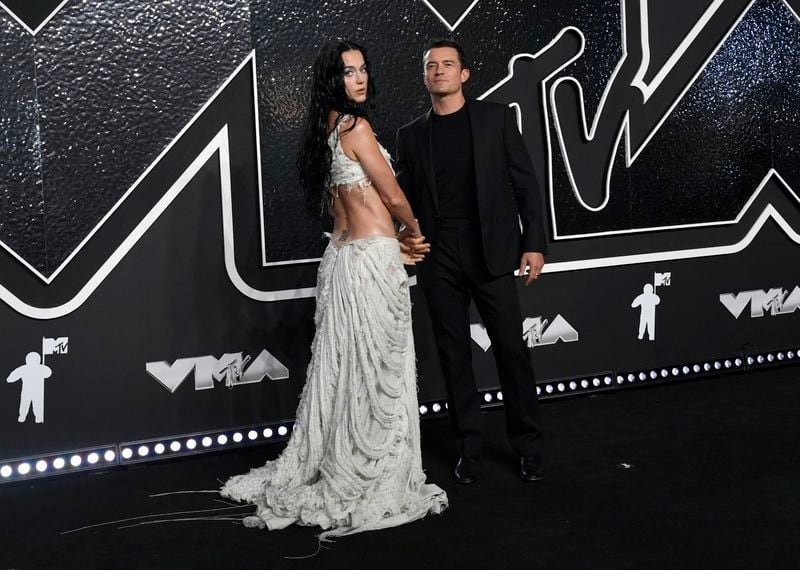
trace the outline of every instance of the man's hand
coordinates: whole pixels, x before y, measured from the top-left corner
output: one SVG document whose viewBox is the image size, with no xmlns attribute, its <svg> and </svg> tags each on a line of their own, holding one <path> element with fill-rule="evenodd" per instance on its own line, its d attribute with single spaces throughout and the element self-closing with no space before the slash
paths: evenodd
<svg viewBox="0 0 800 570">
<path fill-rule="evenodd" d="M 526 252 L 522 254 L 519 267 L 519 275 L 520 277 L 524 276 L 528 267 L 531 269 L 526 279 L 525 286 L 529 285 L 533 280 L 538 279 L 544 265 L 544 255 L 538 252 Z"/>
<path fill-rule="evenodd" d="M 425 237 L 406 234 L 404 237 L 402 233 L 398 236 L 400 247 L 402 260 L 405 265 L 413 265 L 424 260 L 425 256 L 430 250 L 430 244 L 425 242 Z"/>
</svg>

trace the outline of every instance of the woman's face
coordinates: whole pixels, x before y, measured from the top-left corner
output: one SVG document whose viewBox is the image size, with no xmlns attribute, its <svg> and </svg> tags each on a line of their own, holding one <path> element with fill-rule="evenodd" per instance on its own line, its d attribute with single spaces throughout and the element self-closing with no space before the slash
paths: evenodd
<svg viewBox="0 0 800 570">
<path fill-rule="evenodd" d="M 357 103 L 362 103 L 366 101 L 367 97 L 368 73 L 362 52 L 358 50 L 349 50 L 342 53 L 341 57 L 344 65 L 344 81 L 345 93 L 348 98 Z"/>
</svg>

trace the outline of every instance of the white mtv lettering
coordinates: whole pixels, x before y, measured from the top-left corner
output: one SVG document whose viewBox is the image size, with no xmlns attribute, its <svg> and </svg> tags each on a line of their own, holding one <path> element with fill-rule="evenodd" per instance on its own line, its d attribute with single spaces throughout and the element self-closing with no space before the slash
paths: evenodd
<svg viewBox="0 0 800 570">
<path fill-rule="evenodd" d="M 782 314 L 784 291 L 781 287 L 776 289 L 771 289 L 764 295 L 758 297 L 754 297 L 751 303 L 751 317 L 760 317 L 764 315 L 764 311 L 768 310 L 771 315 Z"/>
<path fill-rule="evenodd" d="M 737 320 L 749 303 L 750 307 L 750 316 L 754 318 L 763 317 L 766 310 L 771 315 L 788 314 L 792 313 L 800 307 L 800 286 L 796 286 L 789 294 L 782 288 L 772 288 L 767 291 L 761 290 L 744 291 L 737 294 L 729 293 L 720 295 L 720 301 Z"/>
<path fill-rule="evenodd" d="M 523 322 L 523 340 L 525 340 L 528 348 L 532 348 L 537 345 L 542 343 L 543 335 L 545 328 L 549 321 L 540 317 L 535 317 L 533 318 L 526 318 Z"/>
<path fill-rule="evenodd" d="M 663 273 L 655 272 L 654 275 L 654 287 L 663 286 L 671 286 L 671 272 L 667 272 Z"/>
<path fill-rule="evenodd" d="M 195 379 L 195 390 L 199 390 L 210 389 L 214 387 L 214 381 L 222 382 L 225 379 L 227 387 L 231 385 L 232 379 L 242 366 L 242 352 L 237 353 L 228 353 L 224 354 L 218 359 L 212 356 L 199 357 L 195 359 L 194 373 Z"/>
<path fill-rule="evenodd" d="M 219 358 L 208 356 L 178 359 L 171 365 L 164 361 L 146 363 L 146 371 L 173 394 L 187 377 L 194 371 L 195 391 L 213 388 L 215 383 L 224 381 L 227 387 L 260 382 L 265 376 L 272 380 L 289 379 L 289 371 L 279 360 L 266 350 L 262 350 L 256 359 L 248 367 L 251 357 L 242 358 L 242 353 L 226 353 Z"/>
<path fill-rule="evenodd" d="M 69 344 L 69 338 L 65 337 L 51 338 L 43 337 L 43 355 L 58 354 L 63 355 L 68 354 Z"/>
</svg>

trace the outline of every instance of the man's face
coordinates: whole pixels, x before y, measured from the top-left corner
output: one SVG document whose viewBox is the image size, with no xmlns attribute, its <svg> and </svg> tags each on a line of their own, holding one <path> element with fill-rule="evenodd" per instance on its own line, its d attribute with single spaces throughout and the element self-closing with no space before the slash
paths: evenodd
<svg viewBox="0 0 800 570">
<path fill-rule="evenodd" d="M 429 50 L 424 57 L 424 83 L 431 95 L 449 95 L 461 91 L 462 85 L 469 77 L 469 70 L 461 67 L 457 50 L 451 47 L 440 47 Z"/>
</svg>

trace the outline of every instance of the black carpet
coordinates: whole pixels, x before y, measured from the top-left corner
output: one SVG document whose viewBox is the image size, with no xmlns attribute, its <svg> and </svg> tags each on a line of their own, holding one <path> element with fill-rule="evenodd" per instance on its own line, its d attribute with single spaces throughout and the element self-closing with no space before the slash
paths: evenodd
<svg viewBox="0 0 800 570">
<path fill-rule="evenodd" d="M 280 446 L 268 446 L 72 476 L 57 477 L 0 486 L 0 568 L 23 570 L 38 568 L 167 568 L 171 569 L 362 568 L 796 568 L 800 562 L 800 461 L 798 457 L 800 368 L 794 367 L 546 403 L 542 410 L 548 434 L 548 469 L 544 481 L 525 485 L 516 477 L 517 460 L 504 439 L 502 410 L 484 413 L 487 443 L 479 482 L 465 488 L 454 483 L 450 472 L 455 456 L 445 420 L 423 421 L 423 459 L 429 479 L 447 489 L 451 507 L 444 513 L 398 528 L 340 538 L 309 559 L 289 559 L 315 553 L 318 529 L 296 527 L 274 532 L 259 531 L 224 521 L 173 521 L 142 525 L 137 523 L 240 512 L 244 509 L 133 520 L 62 534 L 84 526 L 146 515 L 228 507 L 211 494 L 148 496 L 169 491 L 215 489 L 220 481 L 276 455 Z"/>
</svg>

